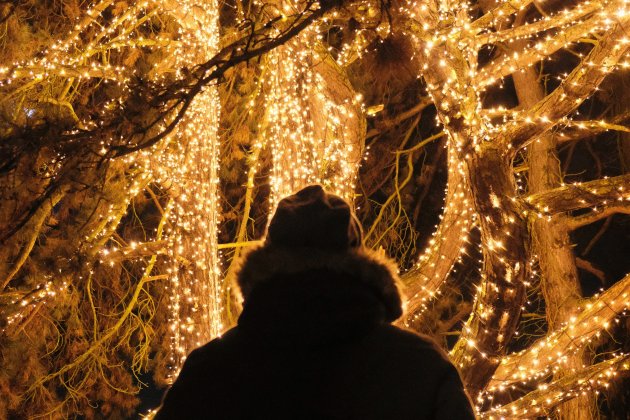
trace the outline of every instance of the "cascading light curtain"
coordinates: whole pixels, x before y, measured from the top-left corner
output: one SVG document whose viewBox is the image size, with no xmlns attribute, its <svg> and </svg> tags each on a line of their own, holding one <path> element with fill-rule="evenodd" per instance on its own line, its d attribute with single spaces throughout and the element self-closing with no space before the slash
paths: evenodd
<svg viewBox="0 0 630 420">
<path fill-rule="evenodd" d="M 262 142 L 269 147 L 273 155 L 270 206 L 272 212 L 280 199 L 311 183 L 321 183 L 332 192 L 351 200 L 355 189 L 355 179 L 363 151 L 364 122 L 361 113 L 360 97 L 356 96 L 349 85 L 342 82 L 344 72 L 324 51 L 318 51 L 318 29 L 314 27 L 306 30 L 294 39 L 270 53 L 268 59 L 269 68 L 264 80 L 266 92 L 265 103 L 267 114 Z M 286 2 L 282 7 L 287 14 L 298 12 L 298 7 Z"/>
<path fill-rule="evenodd" d="M 170 224 L 167 230 L 169 255 L 172 263 L 169 274 L 170 341 L 170 368 L 169 379 L 175 379 L 189 351 L 220 335 L 223 330 L 223 310 L 222 279 L 218 264 L 217 236 L 218 214 L 220 210 L 218 203 L 218 158 L 219 148 L 218 129 L 220 106 L 216 86 L 209 85 L 197 95 L 191 104 L 171 143 L 173 152 L 164 155 L 162 181 L 169 186 L 173 199 L 169 217 Z M 182 42 L 174 55 L 177 69 L 206 61 L 216 53 L 218 46 L 218 3 L 214 0 L 199 2 L 188 0 L 179 0 L 174 4 L 170 4 L 182 26 Z"/>
</svg>

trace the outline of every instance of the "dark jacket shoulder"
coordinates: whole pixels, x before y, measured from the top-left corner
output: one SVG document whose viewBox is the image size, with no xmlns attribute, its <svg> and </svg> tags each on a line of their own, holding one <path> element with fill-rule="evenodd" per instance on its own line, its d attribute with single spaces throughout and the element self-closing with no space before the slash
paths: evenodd
<svg viewBox="0 0 630 420">
<path fill-rule="evenodd" d="M 233 419 L 282 418 L 305 419 L 414 419 L 473 419 L 472 410 L 457 371 L 442 350 L 429 338 L 391 325 L 387 321 L 388 313 L 381 295 L 372 285 L 334 271 L 320 269 L 294 275 L 277 276 L 259 285 L 251 291 L 237 326 L 221 337 L 193 351 L 187 359 L 177 380 L 165 397 L 158 419 L 200 418 Z"/>
</svg>

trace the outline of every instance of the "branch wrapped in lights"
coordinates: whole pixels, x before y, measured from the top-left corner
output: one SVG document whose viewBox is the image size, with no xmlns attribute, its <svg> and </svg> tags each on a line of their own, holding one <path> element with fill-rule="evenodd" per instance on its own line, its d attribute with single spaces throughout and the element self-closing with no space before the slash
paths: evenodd
<svg viewBox="0 0 630 420">
<path fill-rule="evenodd" d="M 566 355 L 589 344 L 599 334 L 613 325 L 613 320 L 630 306 L 630 276 L 626 276 L 621 280 L 604 292 L 591 298 L 583 304 L 583 309 L 572 317 L 568 324 L 532 344 L 527 350 L 517 354 L 510 355 L 502 359 L 488 386 L 488 390 L 492 392 L 498 389 L 504 389 L 512 383 L 534 381 L 545 377 L 553 370 L 562 369 L 562 364 Z"/>
<path fill-rule="evenodd" d="M 362 114 L 360 95 L 355 94 L 342 69 L 332 59 L 324 48 L 312 47 L 321 42 L 317 28 L 313 27 L 304 31 L 289 42 L 270 53 L 268 59 L 269 74 L 265 77 L 267 125 L 257 149 L 269 144 L 273 158 L 273 168 L 270 181 L 271 185 L 270 208 L 274 209 L 280 199 L 311 183 L 320 183 L 335 193 L 350 200 L 354 199 L 355 179 L 364 148 L 363 141 L 365 134 L 365 120 Z M 284 3 L 283 10 L 294 13 L 293 6 Z"/>
<path fill-rule="evenodd" d="M 526 419 L 551 414 L 555 408 L 563 402 L 573 399 L 584 393 L 599 392 L 599 390 L 607 388 L 616 378 L 620 372 L 628 371 L 630 367 L 630 354 L 620 354 L 608 360 L 589 366 L 578 372 L 568 375 L 548 384 L 541 384 L 537 390 L 533 391 L 513 402 L 487 411 L 481 414 L 480 419 L 498 419 L 507 417 L 517 419 Z"/>
<path fill-rule="evenodd" d="M 582 183 L 567 184 L 556 189 L 530 196 L 526 198 L 527 203 L 533 207 L 538 214 L 545 215 L 551 215 L 562 212 L 566 212 L 589 208 L 604 208 L 607 206 L 619 206 L 626 205 L 630 199 L 630 188 L 627 186 L 630 181 L 630 174 Z"/>
</svg>

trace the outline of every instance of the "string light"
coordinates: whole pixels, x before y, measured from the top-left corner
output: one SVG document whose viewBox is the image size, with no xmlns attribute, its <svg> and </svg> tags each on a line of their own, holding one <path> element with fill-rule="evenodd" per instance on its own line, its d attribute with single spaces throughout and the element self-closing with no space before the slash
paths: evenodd
<svg viewBox="0 0 630 420">
<path fill-rule="evenodd" d="M 169 254 L 172 264 L 169 270 L 170 278 L 168 289 L 170 316 L 171 347 L 169 380 L 175 379 L 189 352 L 223 333 L 223 286 L 218 259 L 218 216 L 220 209 L 218 202 L 218 163 L 219 146 L 218 129 L 220 105 L 216 86 L 210 85 L 195 97 L 171 142 L 172 150 L 160 156 L 157 179 L 161 184 L 170 186 L 170 191 L 173 198 L 173 207 L 169 215 L 170 227 L 166 229 Z M 180 70 L 188 66 L 202 63 L 214 56 L 218 49 L 218 6 L 216 0 L 212 0 L 201 3 L 190 0 L 178 0 L 174 6 L 180 23 L 180 44 L 173 55 L 176 59 L 175 68 Z"/>
<path fill-rule="evenodd" d="M 508 16 L 522 9 L 528 2 L 497 2 L 494 10 L 484 14 L 484 23 L 470 21 L 470 3 L 453 4 L 446 2 L 438 2 L 437 19 L 431 21 L 426 13 L 426 4 L 411 2 L 409 15 L 419 17 L 419 21 L 407 23 L 407 29 L 415 34 L 416 45 L 423 51 L 424 63 L 438 63 L 433 68 L 423 67 L 428 92 L 436 104 L 439 118 L 449 136 L 449 152 L 467 174 L 479 170 L 474 159 L 484 160 L 492 157 L 493 148 L 503 147 L 516 149 L 501 137 L 502 133 L 511 133 L 517 124 L 524 126 L 538 124 L 551 127 L 554 123 L 551 114 L 513 111 L 499 108 L 482 110 L 479 95 L 484 89 L 506 76 L 538 62 L 589 33 L 608 31 L 620 21 L 610 19 L 611 12 L 623 19 L 627 14 L 627 2 L 584 3 L 569 11 L 565 11 L 503 32 L 493 32 L 489 28 L 498 26 Z M 498 196 L 492 189 L 505 193 L 498 183 L 486 182 L 485 187 L 491 193 L 479 195 L 482 185 L 473 185 L 477 195 L 471 214 L 477 210 L 482 232 L 482 251 L 484 256 L 481 285 L 475 298 L 473 312 L 453 352 L 461 367 L 474 366 L 479 362 L 491 365 L 497 363 L 495 355 L 486 353 L 505 351 L 505 331 L 510 331 L 519 308 L 497 311 L 499 307 L 519 302 L 512 297 L 522 294 L 527 282 L 522 279 L 526 272 L 520 259 L 518 242 L 524 241 L 522 225 L 526 222 L 519 209 L 518 184 L 507 192 L 516 196 Z M 476 49 L 485 43 L 522 41 L 553 28 L 555 33 L 523 53 L 505 54 L 480 69 L 476 69 Z M 438 294 L 445 275 L 433 282 L 427 277 L 411 275 L 414 309 L 427 308 L 425 303 Z M 437 247 L 420 258 L 416 272 L 428 272 L 426 259 L 435 257 L 436 252 L 449 261 L 440 274 L 447 274 L 452 267 L 454 250 L 433 237 L 428 248 Z M 584 65 L 589 71 L 606 73 L 626 66 L 622 56 L 620 62 L 598 66 L 584 57 Z M 578 79 L 585 71 L 565 75 L 566 85 L 571 78 Z M 447 205 L 442 220 L 455 219 Z M 540 380 L 546 377 L 525 374 L 526 378 Z M 501 161 L 497 159 L 497 176 L 501 176 Z M 565 348 L 557 356 L 561 361 L 567 353 Z M 463 242 L 466 232 L 462 232 L 458 245 Z M 575 104 L 581 103 L 585 97 L 575 98 Z M 619 43 L 624 44 L 628 41 L 622 37 Z M 484 407 L 482 399 L 478 408 Z M 475 174 L 479 180 L 483 175 Z M 565 127 L 572 123 L 565 121 Z"/>
<path fill-rule="evenodd" d="M 336 72 L 339 78 L 341 70 L 332 68 L 330 62 L 325 59 L 326 51 L 312 46 L 321 43 L 317 26 L 303 31 L 298 37 L 269 53 L 269 72 L 264 81 L 267 91 L 265 102 L 267 112 L 266 129 L 261 140 L 263 144 L 269 144 L 273 157 L 273 166 L 270 178 L 271 187 L 270 208 L 274 209 L 279 199 L 294 192 L 311 183 L 321 183 L 329 190 L 349 200 L 354 199 L 355 179 L 363 151 L 362 145 L 365 128 L 362 122 L 360 96 L 349 94 L 350 89 L 341 90 L 339 84 L 333 90 L 328 84 L 332 81 L 324 79 L 324 72 Z M 283 8 L 286 13 L 297 12 L 299 5 L 287 3 Z"/>
</svg>

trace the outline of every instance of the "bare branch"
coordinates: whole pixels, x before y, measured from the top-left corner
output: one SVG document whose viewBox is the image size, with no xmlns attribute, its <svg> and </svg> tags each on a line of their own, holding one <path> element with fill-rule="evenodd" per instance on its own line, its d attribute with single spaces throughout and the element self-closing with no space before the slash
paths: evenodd
<svg viewBox="0 0 630 420">
<path fill-rule="evenodd" d="M 51 189 L 49 193 L 43 196 L 42 199 L 37 201 L 30 214 L 18 227 L 13 229 L 3 237 L 1 242 L 4 252 L 0 253 L 4 257 L 5 262 L 0 268 L 0 290 L 4 290 L 26 261 L 35 244 L 43 224 L 49 216 L 53 208 L 70 189 L 68 185 L 62 184 L 60 187 Z M 12 255 L 11 251 L 18 250 L 17 256 Z M 22 232 L 24 235 L 14 235 L 18 232 Z M 29 238 L 23 242 L 21 237 Z M 9 262 L 15 258 L 12 265 Z M 8 242 L 9 238 L 13 238 L 11 242 Z"/>
<path fill-rule="evenodd" d="M 575 258 L 575 263 L 578 268 L 587 271 L 597 277 L 603 285 L 605 282 L 605 273 L 601 270 L 597 268 L 590 262 L 586 260 L 579 258 Z"/>
<path fill-rule="evenodd" d="M 571 230 L 575 230 L 582 227 L 596 222 L 600 220 L 608 217 L 614 214 L 630 214 L 630 202 L 626 202 L 625 205 L 616 205 L 605 207 L 599 211 L 594 211 L 588 214 L 578 216 L 574 217 L 568 221 L 568 225 Z"/>
<path fill-rule="evenodd" d="M 623 125 L 630 117 L 630 112 L 626 112 L 616 116 L 609 121 L 597 120 L 599 121 L 592 121 L 570 120 L 557 134 L 557 139 L 558 143 L 562 143 L 580 140 L 592 137 L 598 134 L 609 131 L 630 132 L 630 127 Z"/>
<path fill-rule="evenodd" d="M 430 106 L 433 102 L 430 98 L 424 97 L 413 107 L 408 110 L 394 116 L 393 118 L 377 123 L 377 127 L 374 128 L 368 131 L 366 135 L 366 139 L 373 137 L 393 127 L 410 118 L 415 116 L 424 110 L 428 106 Z"/>
</svg>

